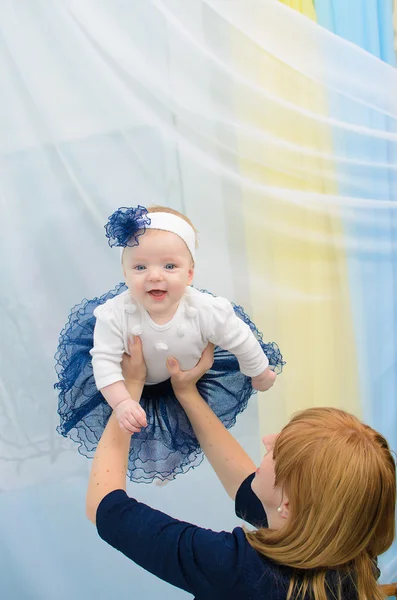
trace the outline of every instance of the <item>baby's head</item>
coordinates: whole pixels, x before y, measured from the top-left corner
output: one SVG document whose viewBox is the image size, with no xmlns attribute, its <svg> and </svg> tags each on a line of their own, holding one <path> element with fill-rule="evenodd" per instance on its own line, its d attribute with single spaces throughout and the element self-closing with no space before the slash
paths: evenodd
<svg viewBox="0 0 397 600">
<path fill-rule="evenodd" d="M 156 321 L 156 317 L 164 321 L 172 318 L 187 287 L 193 282 L 195 251 L 197 244 L 197 233 L 193 225 L 188 218 L 174 209 L 159 206 L 155 206 L 148 209 L 140 220 L 142 224 L 133 234 L 124 249 L 122 255 L 122 263 L 125 281 L 133 296 L 149 313 Z"/>
</svg>

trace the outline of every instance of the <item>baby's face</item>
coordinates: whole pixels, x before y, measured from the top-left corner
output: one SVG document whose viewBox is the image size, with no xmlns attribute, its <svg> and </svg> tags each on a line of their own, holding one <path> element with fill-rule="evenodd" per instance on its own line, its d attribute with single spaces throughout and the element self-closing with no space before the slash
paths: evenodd
<svg viewBox="0 0 397 600">
<path fill-rule="evenodd" d="M 194 269 L 190 253 L 184 241 L 174 233 L 157 230 L 146 230 L 146 232 L 138 238 L 139 246 L 128 247 L 124 250 L 123 262 L 125 281 L 133 296 L 148 312 L 155 322 L 160 320 L 165 323 L 172 318 L 184 293 L 193 280 Z"/>
</svg>

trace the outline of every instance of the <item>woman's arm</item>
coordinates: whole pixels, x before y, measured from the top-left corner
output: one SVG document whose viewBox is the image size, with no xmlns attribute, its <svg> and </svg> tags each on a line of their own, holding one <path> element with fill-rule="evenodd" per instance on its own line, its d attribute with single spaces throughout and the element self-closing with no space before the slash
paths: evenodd
<svg viewBox="0 0 397 600">
<path fill-rule="evenodd" d="M 131 435 L 120 428 L 114 413 L 112 413 L 96 450 L 91 469 L 86 499 L 86 515 L 95 524 L 97 509 L 101 501 L 109 492 L 119 489 L 126 490 L 126 477 L 128 461 L 128 457 Z M 139 338 L 135 338 L 134 343 L 130 344 L 129 349 L 131 354 L 130 361 L 135 364 L 135 379 L 124 380 L 129 393 L 133 398 L 140 398 L 146 377 L 146 367 L 142 357 L 141 342 Z M 141 409 L 143 416 L 145 418 L 143 409 Z"/>
<path fill-rule="evenodd" d="M 209 345 L 204 352 L 200 361 L 196 367 L 188 371 L 181 371 L 178 362 L 172 358 L 168 359 L 167 364 L 171 377 L 171 381 L 176 397 L 187 414 L 200 445 L 229 496 L 234 500 L 238 489 L 247 477 L 256 470 L 255 464 L 221 422 L 197 391 L 196 383 L 205 372 L 211 368 L 213 360 L 213 346 Z"/>
<path fill-rule="evenodd" d="M 241 583 L 241 574 L 246 571 L 247 543 L 242 528 L 236 528 L 233 533 L 218 533 L 179 521 L 126 495 L 125 486 L 130 436 L 120 429 L 113 414 L 100 440 L 93 463 L 87 496 L 87 515 L 96 524 L 99 535 L 108 543 L 149 572 L 197 597 L 204 598 L 230 594 L 240 584 L 243 588 L 240 596 L 244 598 L 245 578 Z M 137 376 L 137 368 L 131 368 L 135 360 L 143 364 L 140 339 L 130 349 L 131 356 L 123 358 L 126 383 L 133 396 L 138 397 L 142 389 L 144 377 Z M 187 381 L 186 374 L 181 378 Z"/>
<path fill-rule="evenodd" d="M 112 413 L 96 450 L 91 469 L 86 499 L 86 515 L 95 525 L 97 509 L 102 499 L 109 493 L 114 490 L 121 489 L 126 490 L 126 480 L 128 453 L 130 443 L 131 435 L 125 431 L 121 430 L 114 413 Z"/>
</svg>

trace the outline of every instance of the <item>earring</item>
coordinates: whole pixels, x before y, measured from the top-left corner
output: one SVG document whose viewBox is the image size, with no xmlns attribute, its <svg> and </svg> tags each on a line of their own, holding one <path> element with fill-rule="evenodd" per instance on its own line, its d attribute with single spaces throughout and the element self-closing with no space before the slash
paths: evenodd
<svg viewBox="0 0 397 600">
<path fill-rule="evenodd" d="M 282 512 L 282 508 L 280 505 L 277 509 L 277 512 L 281 513 Z"/>
</svg>

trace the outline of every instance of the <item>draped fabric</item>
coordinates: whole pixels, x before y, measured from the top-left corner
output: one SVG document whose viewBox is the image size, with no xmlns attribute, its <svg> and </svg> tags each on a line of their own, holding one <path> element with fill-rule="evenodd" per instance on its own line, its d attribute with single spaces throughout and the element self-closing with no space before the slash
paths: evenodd
<svg viewBox="0 0 397 600">
<path fill-rule="evenodd" d="M 244 306 L 266 338 L 277 341 L 287 364 L 274 389 L 259 399 L 261 433 L 278 430 L 297 408 L 329 404 L 353 411 L 383 432 L 397 451 L 396 357 L 397 265 L 396 167 L 397 79 L 393 46 L 392 1 L 294 2 L 243 0 L 55 0 L 3 0 L 0 4 L 0 168 L 1 230 L 0 296 L 2 341 L 0 353 L 0 485 L 5 497 L 17 490 L 39 489 L 85 475 L 89 463 L 57 433 L 54 357 L 58 335 L 73 304 L 104 293 L 120 281 L 118 254 L 107 246 L 102 225 L 117 206 L 165 204 L 186 212 L 200 232 L 195 284 Z M 397 576 L 396 549 L 382 558 L 382 569 L 388 579 Z M 8 529 L 0 531 L 7 544 Z"/>
<path fill-rule="evenodd" d="M 395 66 L 396 62 L 393 40 L 393 11 L 395 7 L 395 0 L 352 0 L 347 3 L 342 0 L 316 0 L 315 4 L 317 19 L 319 24 L 377 56 L 386 62 Z"/>
<path fill-rule="evenodd" d="M 397 0 L 393 0 L 393 16 L 394 36 L 394 46 L 396 53 L 397 51 Z"/>
<path fill-rule="evenodd" d="M 347 253 L 349 280 L 349 292 L 354 309 L 353 318 L 358 356 L 361 406 L 364 418 L 387 436 L 395 449 L 397 441 L 397 378 L 396 340 L 388 339 L 390 330 L 396 331 L 397 317 L 397 264 L 395 246 L 397 227 L 396 215 L 393 210 L 389 212 L 389 234 L 385 236 L 376 227 L 377 211 L 373 209 L 366 223 L 345 223 L 346 230 L 361 239 L 371 236 L 373 240 L 373 249 L 369 249 L 364 258 L 359 248 L 350 249 Z M 319 0 L 316 4 L 318 22 L 339 35 L 356 44 L 394 66 L 396 62 L 393 40 L 392 0 L 354 0 L 347 4 L 337 0 Z M 373 113 L 361 107 L 361 114 L 369 126 L 374 126 L 388 133 L 396 133 L 396 124 L 386 116 Z M 367 150 L 377 156 L 386 158 L 396 169 L 397 159 L 395 147 L 386 140 L 373 140 Z M 379 173 L 376 178 L 378 197 L 391 201 L 396 201 L 396 180 Z M 385 581 L 395 577 L 397 570 L 397 542 L 383 559 L 388 566 L 384 571 Z M 340 186 L 340 194 L 356 194 L 349 175 Z M 357 177 L 363 181 L 369 176 L 365 168 L 355 167 Z M 382 256 L 378 255 L 376 248 L 381 244 L 385 244 Z M 345 141 L 335 139 L 335 143 L 342 147 Z M 352 176 L 352 167 L 345 166 Z M 351 110 L 346 106 L 347 113 Z"/>
</svg>

